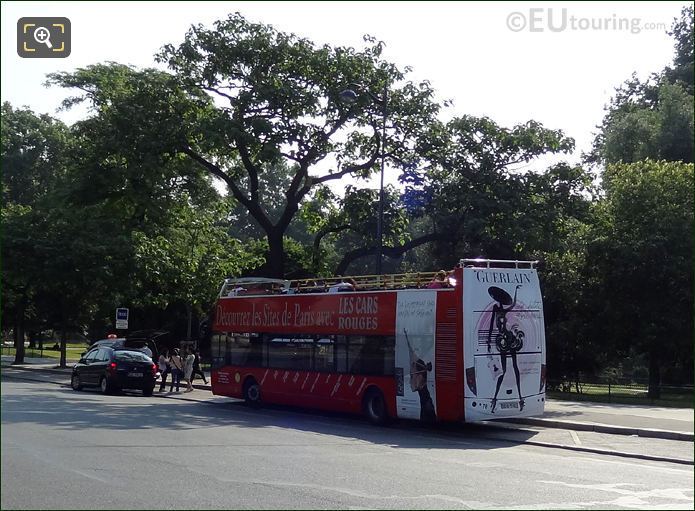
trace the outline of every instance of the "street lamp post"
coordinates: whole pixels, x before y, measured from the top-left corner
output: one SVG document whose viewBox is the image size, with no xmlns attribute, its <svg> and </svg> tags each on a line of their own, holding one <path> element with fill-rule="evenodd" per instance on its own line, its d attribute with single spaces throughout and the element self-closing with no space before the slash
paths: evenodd
<svg viewBox="0 0 695 511">
<path fill-rule="evenodd" d="M 385 82 L 382 96 L 378 97 L 368 90 L 363 90 L 374 102 L 382 108 L 382 118 L 380 150 L 380 178 L 379 201 L 377 225 L 377 237 L 378 245 L 375 266 L 375 272 L 378 276 L 382 274 L 383 234 L 384 190 L 385 150 L 386 130 L 386 126 L 388 110 L 388 84 Z M 355 89 L 359 90 L 363 88 L 357 84 L 349 84 L 348 88 L 339 93 L 341 100 L 347 103 L 354 103 L 359 97 Z"/>
</svg>

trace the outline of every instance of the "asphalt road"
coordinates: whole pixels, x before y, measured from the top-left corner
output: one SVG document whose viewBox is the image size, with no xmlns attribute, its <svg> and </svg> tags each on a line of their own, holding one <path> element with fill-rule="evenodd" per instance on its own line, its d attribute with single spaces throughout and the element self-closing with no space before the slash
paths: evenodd
<svg viewBox="0 0 695 511">
<path fill-rule="evenodd" d="M 390 428 L 376 428 L 357 418 L 276 408 L 253 410 L 227 400 L 193 393 L 181 398 L 168 399 L 130 394 L 103 396 L 95 391 L 77 392 L 52 383 L 2 378 L 1 509 L 197 509 L 201 508 L 306 509 L 380 508 L 399 509 L 693 509 L 693 466 L 625 458 L 542 447 L 525 442 L 538 436 L 534 431 L 515 431 L 514 437 L 500 438 L 489 428 L 431 428 L 409 423 Z"/>
</svg>

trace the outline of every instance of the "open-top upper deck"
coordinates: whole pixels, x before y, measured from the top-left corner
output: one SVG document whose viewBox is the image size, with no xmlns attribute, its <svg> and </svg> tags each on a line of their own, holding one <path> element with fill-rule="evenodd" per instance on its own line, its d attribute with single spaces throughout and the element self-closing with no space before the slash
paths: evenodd
<svg viewBox="0 0 695 511">
<path fill-rule="evenodd" d="M 434 281 L 439 272 L 431 271 L 427 272 L 411 272 L 396 274 L 320 277 L 315 278 L 288 280 L 257 277 L 231 278 L 226 279 L 220 290 L 218 297 L 276 295 L 285 294 L 320 293 L 336 291 L 344 284 L 347 289 L 354 291 L 371 291 L 425 288 Z M 492 268 L 534 268 L 538 261 L 479 259 L 460 259 L 457 268 L 469 267 Z M 455 269 L 447 272 L 445 287 L 453 287 L 457 284 L 454 274 Z"/>
</svg>

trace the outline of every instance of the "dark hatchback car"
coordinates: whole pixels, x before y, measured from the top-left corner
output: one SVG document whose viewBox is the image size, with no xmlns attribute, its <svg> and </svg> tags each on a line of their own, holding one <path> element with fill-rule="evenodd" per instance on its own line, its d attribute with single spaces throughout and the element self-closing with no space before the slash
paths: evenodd
<svg viewBox="0 0 695 511">
<path fill-rule="evenodd" d="M 157 367 L 149 356 L 138 350 L 97 346 L 88 351 L 73 367 L 71 382 L 72 388 L 77 391 L 87 386 L 99 387 L 103 393 L 107 394 L 116 392 L 123 389 L 130 389 L 141 390 L 145 396 L 151 396 L 155 385 L 155 376 L 157 372 Z"/>
</svg>

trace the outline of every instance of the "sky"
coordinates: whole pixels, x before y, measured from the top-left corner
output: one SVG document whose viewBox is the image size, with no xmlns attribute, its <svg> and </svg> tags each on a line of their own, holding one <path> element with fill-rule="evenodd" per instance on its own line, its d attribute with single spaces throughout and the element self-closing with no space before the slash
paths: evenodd
<svg viewBox="0 0 695 511">
<path fill-rule="evenodd" d="M 362 35 L 369 34 L 386 43 L 383 57 L 401 67 L 412 66 L 411 80 L 429 80 L 441 99 L 453 99 L 453 106 L 444 113 L 443 119 L 463 114 L 485 116 L 507 127 L 534 119 L 548 128 L 559 129 L 576 140 L 576 150 L 567 160 L 578 163 L 581 153 L 588 151 L 613 90 L 634 73 L 642 79 L 672 63 L 674 43 L 666 33 L 686 2 L 233 2 L 35 2 L 3 1 L 0 5 L 1 41 L 0 99 L 17 107 L 26 105 L 37 113 L 48 113 L 70 124 L 87 114 L 85 110 L 57 111 L 61 100 L 73 94 L 68 90 L 44 87 L 46 73 L 71 70 L 99 62 L 111 61 L 143 67 L 156 66 L 153 56 L 163 44 L 181 42 L 187 29 L 194 24 L 209 25 L 237 10 L 249 20 L 273 25 L 276 29 L 297 34 L 320 44 L 363 47 Z M 17 21 L 22 17 L 66 16 L 72 23 L 72 47 L 70 56 L 63 59 L 26 59 L 17 55 Z"/>
</svg>

